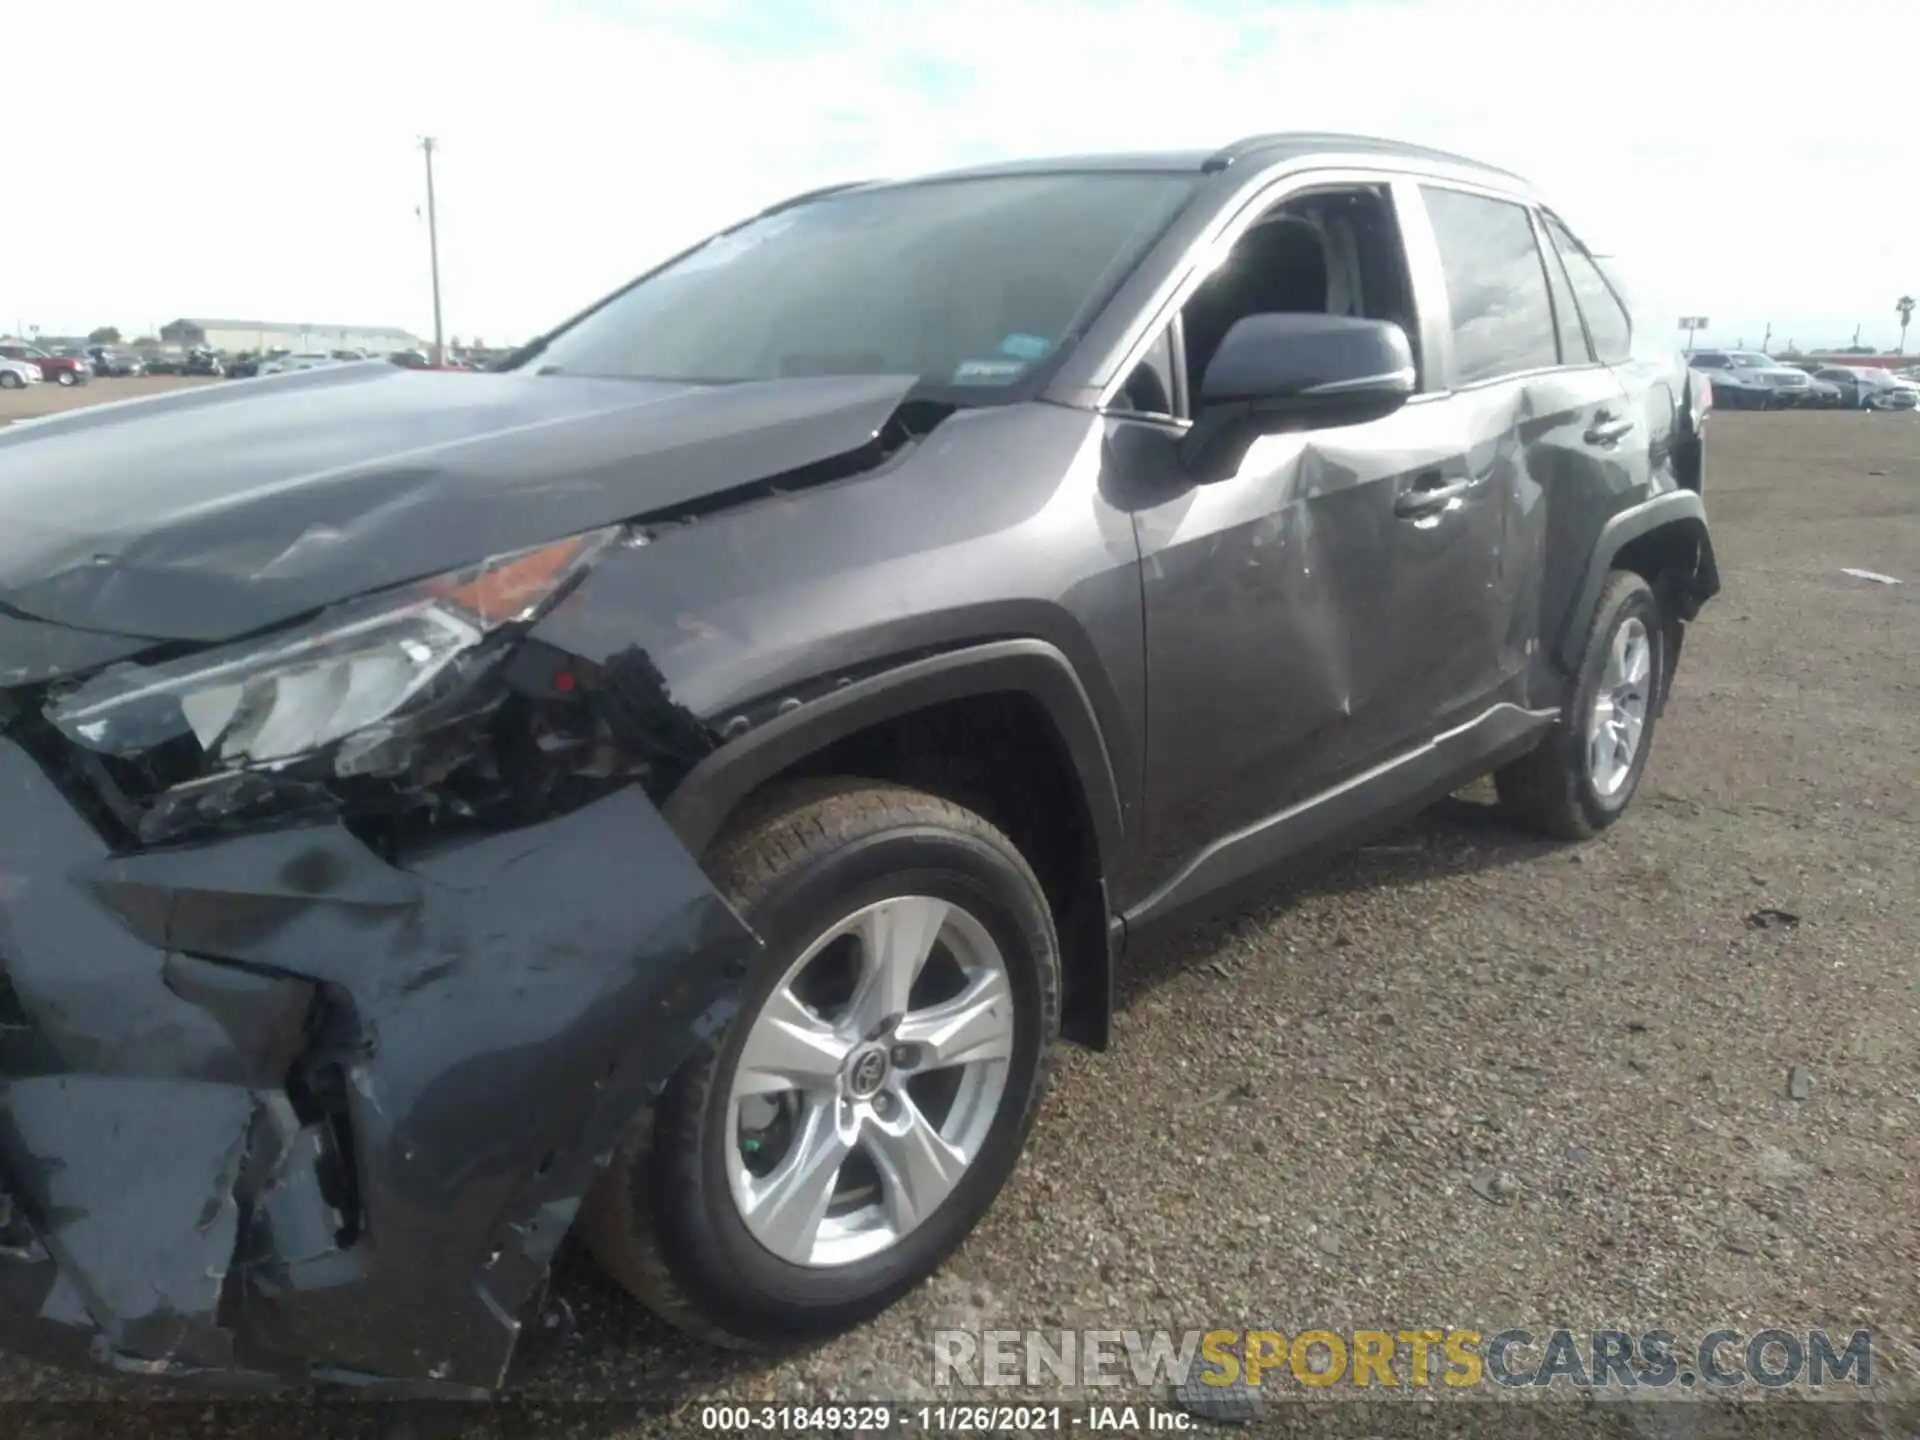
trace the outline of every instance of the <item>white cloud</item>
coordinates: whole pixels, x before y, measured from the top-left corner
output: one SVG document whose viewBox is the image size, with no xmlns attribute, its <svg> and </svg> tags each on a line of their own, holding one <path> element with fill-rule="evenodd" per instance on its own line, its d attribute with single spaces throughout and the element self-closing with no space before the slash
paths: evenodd
<svg viewBox="0 0 1920 1440">
<path fill-rule="evenodd" d="M 911 172 L 1006 155 L 1216 145 L 1245 132 L 1294 128 L 1357 130 L 1452 148 L 1528 174 L 1670 309 L 1711 315 L 1720 339 L 1777 337 L 1892 342 L 1894 297 L 1920 288 L 1920 203 L 1909 187 L 1920 130 L 1903 64 L 1920 38 L 1916 0 L 1856 0 L 1837 24 L 1806 7 L 1696 0 L 1553 6 L 1507 0 L 1283 6 L 1216 0 L 826 0 L 801 12 L 795 1 L 591 0 L 491 7 L 445 0 L 332 0 L 319 4 L 122 0 L 52 5 L 9 6 L 6 50 L 34 82 L 12 95 L 34 133 L 10 142 L 0 193 L 0 329 L 23 320 L 57 332 L 107 322 L 142 330 L 183 312 L 430 325 L 418 134 L 438 135 L 443 288 L 450 333 L 517 339 L 563 316 L 678 246 L 782 194 L 834 179 Z"/>
</svg>

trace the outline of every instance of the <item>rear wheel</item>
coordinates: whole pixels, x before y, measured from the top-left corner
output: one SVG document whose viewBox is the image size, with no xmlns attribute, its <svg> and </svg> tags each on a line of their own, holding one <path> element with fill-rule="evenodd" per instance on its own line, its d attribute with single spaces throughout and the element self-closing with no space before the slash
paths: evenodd
<svg viewBox="0 0 1920 1440">
<path fill-rule="evenodd" d="M 18 375 L 10 371 L 0 371 L 0 389 L 19 389 L 24 388 L 24 380 Z"/>
<path fill-rule="evenodd" d="M 1647 763 L 1660 701 L 1659 687 L 1665 671 L 1665 634 L 1659 605 L 1648 583 L 1637 574 L 1616 570 L 1609 577 L 1585 639 L 1577 681 L 1554 728 L 1537 748 L 1495 772 L 1495 783 L 1502 806 L 1521 823 L 1562 839 L 1588 838 L 1610 825 L 1627 809 Z"/>
<path fill-rule="evenodd" d="M 1036 1114 L 1058 1025 L 1059 959 L 1042 889 L 1014 845 L 974 813 L 928 794 L 867 781 L 808 781 L 766 799 L 717 847 L 708 872 L 767 945 L 734 1025 L 672 1081 L 651 1114 L 638 1124 L 582 1210 L 583 1236 L 613 1277 L 666 1319 L 717 1344 L 768 1349 L 835 1333 L 875 1314 L 930 1274 L 972 1229 L 1011 1174 Z"/>
<path fill-rule="evenodd" d="M 74 386 L 77 382 L 76 372 L 69 370 L 59 370 L 56 376 L 57 381 L 60 385 L 69 387 Z"/>
</svg>

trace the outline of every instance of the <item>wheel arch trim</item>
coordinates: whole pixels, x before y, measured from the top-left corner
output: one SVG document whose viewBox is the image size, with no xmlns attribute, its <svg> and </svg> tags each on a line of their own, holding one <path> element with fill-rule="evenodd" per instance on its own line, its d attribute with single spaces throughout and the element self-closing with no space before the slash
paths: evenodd
<svg viewBox="0 0 1920 1440">
<path fill-rule="evenodd" d="M 999 693 L 1021 693 L 1039 703 L 1053 724 L 1071 765 L 1092 828 L 1100 875 L 1111 879 L 1119 863 L 1125 830 L 1121 788 L 1090 698 L 1065 653 L 1046 641 L 1022 637 L 983 643 L 915 659 L 839 687 L 721 746 L 701 760 L 662 803 L 662 812 L 688 849 L 697 855 L 706 849 L 736 806 L 762 784 L 831 745 L 864 730 L 943 703 Z"/>
<path fill-rule="evenodd" d="M 1555 653 L 1561 667 L 1570 674 L 1578 670 L 1581 645 L 1617 556 L 1628 544 L 1660 530 L 1678 526 L 1696 534 L 1700 545 L 1699 562 L 1695 574 L 1689 576 L 1685 599 L 1693 608 L 1719 591 L 1719 583 L 1702 496 L 1688 489 L 1668 491 L 1620 511 L 1604 524 L 1591 550 L 1585 576 L 1559 628 Z"/>
</svg>

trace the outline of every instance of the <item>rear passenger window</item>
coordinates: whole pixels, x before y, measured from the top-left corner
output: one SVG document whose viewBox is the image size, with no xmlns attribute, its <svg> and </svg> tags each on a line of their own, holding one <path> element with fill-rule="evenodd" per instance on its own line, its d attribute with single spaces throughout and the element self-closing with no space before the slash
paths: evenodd
<svg viewBox="0 0 1920 1440">
<path fill-rule="evenodd" d="M 1551 367 L 1558 363 L 1558 347 L 1545 270 L 1526 208 L 1509 202 L 1437 187 L 1421 186 L 1436 240 L 1450 302 L 1454 357 L 1453 384 L 1460 386 L 1520 372 Z"/>
<path fill-rule="evenodd" d="M 1563 365 L 1576 366 L 1591 363 L 1594 358 L 1563 266 L 1553 252 L 1550 241 L 1541 244 L 1559 342 L 1560 360 Z"/>
<path fill-rule="evenodd" d="M 1598 358 L 1604 362 L 1615 362 L 1627 359 L 1631 349 L 1631 326 L 1629 316 L 1597 265 L 1557 220 L 1550 215 L 1545 217 L 1548 231 L 1565 264 Z"/>
</svg>

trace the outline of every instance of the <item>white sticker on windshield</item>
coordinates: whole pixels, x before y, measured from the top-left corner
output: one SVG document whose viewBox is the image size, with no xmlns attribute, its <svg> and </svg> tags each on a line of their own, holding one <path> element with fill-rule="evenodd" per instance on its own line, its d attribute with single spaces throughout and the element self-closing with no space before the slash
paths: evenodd
<svg viewBox="0 0 1920 1440">
<path fill-rule="evenodd" d="M 975 359 L 962 362 L 953 373 L 953 384 L 1008 384 L 1026 370 L 1026 361 L 1002 359 Z"/>
</svg>

